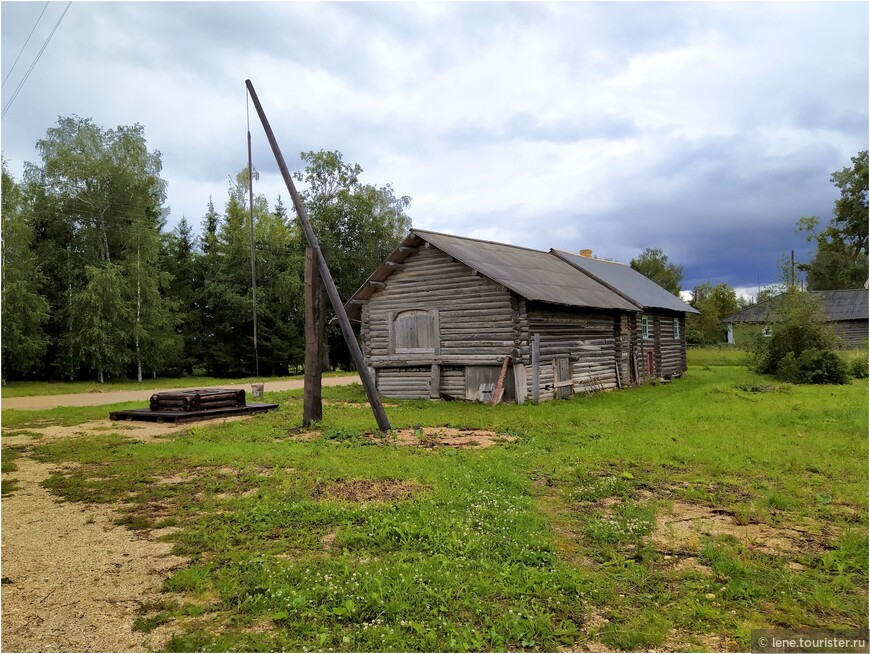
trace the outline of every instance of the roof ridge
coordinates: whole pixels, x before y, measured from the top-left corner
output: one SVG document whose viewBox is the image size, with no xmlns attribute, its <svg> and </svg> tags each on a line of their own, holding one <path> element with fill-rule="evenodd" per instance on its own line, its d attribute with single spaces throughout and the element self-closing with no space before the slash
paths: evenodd
<svg viewBox="0 0 870 654">
<path fill-rule="evenodd" d="M 630 267 L 630 265 L 623 262 L 613 260 L 603 259 L 594 256 L 590 257 L 585 256 L 577 252 L 570 251 L 559 248 L 550 248 L 551 252 L 555 251 L 564 253 L 590 260 L 603 263 L 614 264 L 623 266 Z"/>
<path fill-rule="evenodd" d="M 420 229 L 412 227 L 411 226 L 410 231 L 415 233 L 432 234 L 467 241 L 471 241 L 495 245 L 533 252 L 546 255 L 551 254 L 547 251 L 532 248 L 494 241 L 463 236 L 430 230 Z"/>
</svg>

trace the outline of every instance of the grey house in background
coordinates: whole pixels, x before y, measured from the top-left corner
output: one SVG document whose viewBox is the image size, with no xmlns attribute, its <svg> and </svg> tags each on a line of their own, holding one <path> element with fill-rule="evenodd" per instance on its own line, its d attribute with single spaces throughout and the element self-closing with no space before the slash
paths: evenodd
<svg viewBox="0 0 870 654">
<path fill-rule="evenodd" d="M 847 289 L 841 290 L 809 291 L 819 298 L 828 323 L 836 334 L 842 339 L 844 348 L 855 348 L 866 346 L 868 338 L 868 289 Z M 740 335 L 735 336 L 735 326 L 744 325 L 764 325 L 770 322 L 769 316 L 777 301 L 775 297 L 747 308 L 722 320 L 728 327 L 728 344 L 735 344 Z"/>
<path fill-rule="evenodd" d="M 481 399 L 481 389 L 494 386 L 506 365 L 504 400 L 520 402 L 569 397 L 577 392 L 609 389 L 639 383 L 653 376 L 681 374 L 685 369 L 684 312 L 692 309 L 685 304 L 660 310 L 671 319 L 670 332 L 642 305 L 554 253 L 414 229 L 346 304 L 349 317 L 360 322 L 360 339 L 367 364 L 372 370 L 380 393 L 385 397 Z M 661 351 L 678 350 L 678 355 L 667 354 L 656 368 L 656 357 L 647 358 L 647 350 L 655 351 L 657 341 Z M 648 339 L 642 336 L 643 315 L 647 315 Z M 656 337 L 653 325 L 661 327 Z"/>
</svg>

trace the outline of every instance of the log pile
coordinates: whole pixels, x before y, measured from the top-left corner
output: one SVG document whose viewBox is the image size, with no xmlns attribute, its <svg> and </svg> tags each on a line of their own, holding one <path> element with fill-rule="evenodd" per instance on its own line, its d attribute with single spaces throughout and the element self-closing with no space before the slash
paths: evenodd
<svg viewBox="0 0 870 654">
<path fill-rule="evenodd" d="M 153 394 L 150 399 L 150 411 L 193 411 L 246 406 L 246 395 L 244 390 L 224 389 L 198 389 L 173 392 L 164 392 Z"/>
</svg>

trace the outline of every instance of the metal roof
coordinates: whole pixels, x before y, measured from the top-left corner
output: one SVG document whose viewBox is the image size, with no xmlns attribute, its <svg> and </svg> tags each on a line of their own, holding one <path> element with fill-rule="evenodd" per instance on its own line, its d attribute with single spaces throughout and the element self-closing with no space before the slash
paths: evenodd
<svg viewBox="0 0 870 654">
<path fill-rule="evenodd" d="M 700 313 L 690 305 L 626 264 L 593 258 L 570 252 L 554 249 L 552 253 L 641 307 L 645 309 L 664 309 L 679 312 Z"/>
<path fill-rule="evenodd" d="M 612 310 L 638 311 L 639 307 L 550 253 L 521 247 L 417 229 L 413 229 L 401 244 L 345 304 L 350 318 L 360 320 L 361 304 L 373 294 L 381 283 L 385 283 L 390 276 L 415 248 L 427 242 L 472 269 L 507 288 L 527 300 L 561 305 Z"/>
<path fill-rule="evenodd" d="M 451 256 L 530 301 L 538 301 L 571 306 L 637 311 L 638 307 L 588 276 L 580 274 L 569 265 L 546 252 L 493 242 L 466 238 L 422 230 L 412 230 L 419 236 Z"/>
<path fill-rule="evenodd" d="M 868 291 L 864 289 L 846 289 L 840 290 L 809 291 L 813 295 L 819 297 L 826 319 L 831 322 L 851 320 L 868 320 Z M 745 323 L 763 323 L 768 321 L 768 313 L 775 305 L 780 295 L 766 301 L 756 304 L 728 317 L 722 319 L 722 322 Z"/>
</svg>

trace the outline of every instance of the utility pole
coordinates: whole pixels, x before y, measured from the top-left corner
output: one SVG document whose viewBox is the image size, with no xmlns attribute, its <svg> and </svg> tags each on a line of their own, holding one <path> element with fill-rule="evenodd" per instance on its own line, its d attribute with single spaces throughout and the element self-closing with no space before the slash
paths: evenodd
<svg viewBox="0 0 870 654">
<path fill-rule="evenodd" d="M 304 280 L 305 328 L 305 355 L 303 425 L 309 427 L 322 420 L 322 363 L 321 359 L 323 335 L 322 286 L 318 270 L 315 250 L 309 246 L 305 249 Z"/>
<path fill-rule="evenodd" d="M 391 427 L 378 394 L 372 374 L 367 366 L 331 274 L 320 249 L 319 244 L 311 226 L 305 207 L 296 189 L 276 139 L 250 80 L 245 81 L 248 91 L 257 111 L 281 173 L 292 199 L 301 226 L 309 244 L 315 253 L 318 270 L 331 304 L 339 321 L 343 335 L 351 354 L 365 390 L 379 429 L 387 432 Z"/>
</svg>

